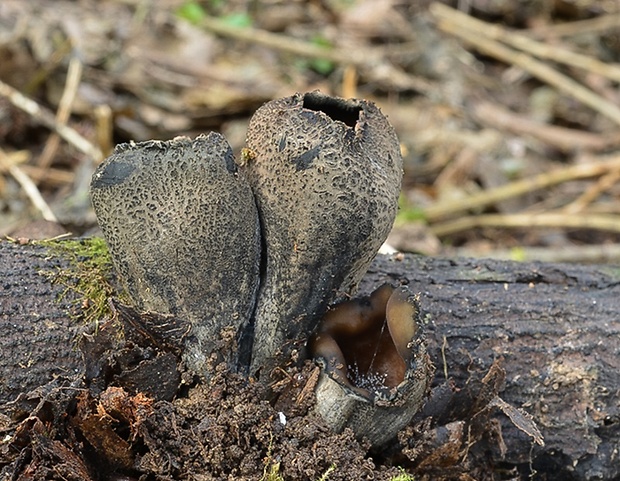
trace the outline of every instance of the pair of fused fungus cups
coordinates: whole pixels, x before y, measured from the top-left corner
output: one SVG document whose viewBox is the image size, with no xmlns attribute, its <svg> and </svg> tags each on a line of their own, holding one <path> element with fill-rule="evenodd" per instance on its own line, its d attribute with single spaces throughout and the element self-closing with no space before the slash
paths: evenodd
<svg viewBox="0 0 620 481">
<path fill-rule="evenodd" d="M 206 377 L 214 359 L 269 384 L 276 368 L 306 357 L 305 343 L 330 305 L 352 293 L 390 231 L 395 218 L 402 175 L 402 161 L 397 135 L 383 114 L 373 103 L 362 100 L 342 100 L 314 92 L 276 100 L 263 105 L 250 120 L 246 147 L 237 161 L 226 139 L 215 132 L 192 140 L 182 137 L 167 142 L 153 141 L 120 145 L 95 171 L 91 184 L 92 204 L 121 280 L 137 308 L 180 317 L 190 323 L 183 354 L 186 365 Z"/>
</svg>

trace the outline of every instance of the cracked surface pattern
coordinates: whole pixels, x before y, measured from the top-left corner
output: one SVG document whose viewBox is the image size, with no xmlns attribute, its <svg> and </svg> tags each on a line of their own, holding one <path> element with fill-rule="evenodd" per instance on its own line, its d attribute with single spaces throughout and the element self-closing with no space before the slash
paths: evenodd
<svg viewBox="0 0 620 481">
<path fill-rule="evenodd" d="M 119 145 L 113 154 L 96 170 L 91 184 L 92 200 L 99 222 L 124 285 L 139 309 L 174 314 L 189 320 L 192 326 L 186 359 L 192 368 L 201 371 L 210 353 L 217 352 L 233 366 L 237 363 L 236 340 L 249 321 L 254 305 L 259 280 L 260 240 L 258 217 L 251 189 L 237 169 L 231 148 L 223 136 L 213 133 L 192 140 L 182 137 L 167 142 L 155 141 Z"/>
<path fill-rule="evenodd" d="M 251 372 L 269 371 L 303 343 L 328 305 L 353 291 L 390 231 L 396 214 L 402 176 L 402 161 L 398 139 L 387 119 L 373 103 L 361 100 L 341 100 L 315 93 L 299 94 L 265 104 L 252 116 L 246 143 L 251 154 L 242 159 L 241 168 L 252 187 L 257 202 L 266 254 L 266 264 L 257 307 L 254 345 Z"/>
</svg>

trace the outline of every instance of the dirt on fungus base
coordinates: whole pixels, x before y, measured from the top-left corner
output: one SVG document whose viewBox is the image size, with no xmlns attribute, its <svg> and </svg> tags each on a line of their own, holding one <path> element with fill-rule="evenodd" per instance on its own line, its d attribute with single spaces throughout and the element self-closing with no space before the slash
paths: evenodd
<svg viewBox="0 0 620 481">
<path fill-rule="evenodd" d="M 329 480 L 372 479 L 390 479 L 399 474 L 399 469 L 377 466 L 367 454 L 367 448 L 356 440 L 350 430 L 335 435 L 311 410 L 314 400 L 312 391 L 302 394 L 316 368 L 309 362 L 287 387 L 287 392 L 274 408 L 265 399 L 265 389 L 257 383 L 249 383 L 240 376 L 220 369 L 207 385 L 198 385 L 190 389 L 185 396 L 171 401 L 155 401 L 141 394 L 132 395 L 120 387 L 110 387 L 97 395 L 88 389 L 69 389 L 58 384 L 38 393 L 45 409 L 35 409 L 16 431 L 8 450 L 0 454 L 0 479 L 66 479 L 82 480 L 131 479 L 181 480 L 190 479 L 265 479 L 266 473 L 278 473 L 285 480 L 316 480 L 329 471 Z"/>
</svg>

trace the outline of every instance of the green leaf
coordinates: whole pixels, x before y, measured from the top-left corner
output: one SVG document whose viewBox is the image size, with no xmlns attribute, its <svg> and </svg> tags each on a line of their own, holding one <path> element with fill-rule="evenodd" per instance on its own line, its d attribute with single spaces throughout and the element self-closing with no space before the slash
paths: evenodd
<svg viewBox="0 0 620 481">
<path fill-rule="evenodd" d="M 200 23 L 207 15 L 205 11 L 201 5 L 197 2 L 190 0 L 177 9 L 176 13 L 177 17 L 181 18 L 195 25 Z"/>
<path fill-rule="evenodd" d="M 308 66 L 320 74 L 324 75 L 328 75 L 330 73 L 334 70 L 334 64 L 331 60 L 320 58 L 311 60 Z"/>
<path fill-rule="evenodd" d="M 420 222 L 427 223 L 427 220 L 425 212 L 423 208 L 412 205 L 407 199 L 403 192 L 398 199 L 399 210 L 396 217 L 395 223 L 400 225 L 413 222 Z"/>
<path fill-rule="evenodd" d="M 309 67 L 319 73 L 323 75 L 327 75 L 333 71 L 335 67 L 334 63 L 328 59 L 322 58 L 317 58 L 309 61 Z M 331 49 L 333 46 L 331 42 L 326 38 L 321 35 L 316 35 L 310 40 L 313 45 L 327 49 Z"/>
<path fill-rule="evenodd" d="M 424 209 L 417 207 L 402 207 L 396 217 L 396 222 L 400 224 L 415 222 L 426 222 L 426 217 Z"/>
<path fill-rule="evenodd" d="M 333 47 L 332 43 L 326 38 L 319 34 L 317 34 L 311 39 L 311 43 L 315 45 L 320 47 L 331 48 Z"/>
<path fill-rule="evenodd" d="M 510 252 L 510 258 L 515 261 L 522 262 L 523 262 L 527 259 L 527 255 L 526 250 L 522 247 L 513 247 Z"/>
<path fill-rule="evenodd" d="M 252 26 L 252 18 L 246 13 L 234 13 L 226 15 L 220 17 L 222 22 L 230 26 L 235 27 L 243 28 Z"/>
</svg>

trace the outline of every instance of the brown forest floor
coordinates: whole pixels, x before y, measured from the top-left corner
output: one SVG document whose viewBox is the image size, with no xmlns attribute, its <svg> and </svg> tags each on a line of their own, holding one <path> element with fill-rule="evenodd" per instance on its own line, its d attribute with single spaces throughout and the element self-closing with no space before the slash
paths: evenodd
<svg viewBox="0 0 620 481">
<path fill-rule="evenodd" d="M 238 154 L 243 145 L 248 118 L 262 102 L 298 91 L 320 90 L 339 96 L 368 98 L 378 103 L 394 125 L 400 137 L 405 160 L 405 177 L 401 211 L 389 243 L 397 249 L 435 255 L 466 255 L 599 262 L 620 260 L 620 158 L 617 151 L 620 145 L 620 4 L 615 0 L 466 1 L 455 11 L 456 2 L 373 0 L 254 1 L 130 0 L 82 1 L 4 0 L 0 8 L 0 209 L 0 235 L 33 236 L 33 219 L 57 220 L 75 234 L 89 231 L 96 224 L 88 198 L 88 182 L 94 168 L 116 143 L 132 140 L 163 139 L 215 130 L 223 132 Z M 11 87 L 37 103 L 30 106 Z M 60 232 L 53 228 L 38 235 Z"/>
</svg>

